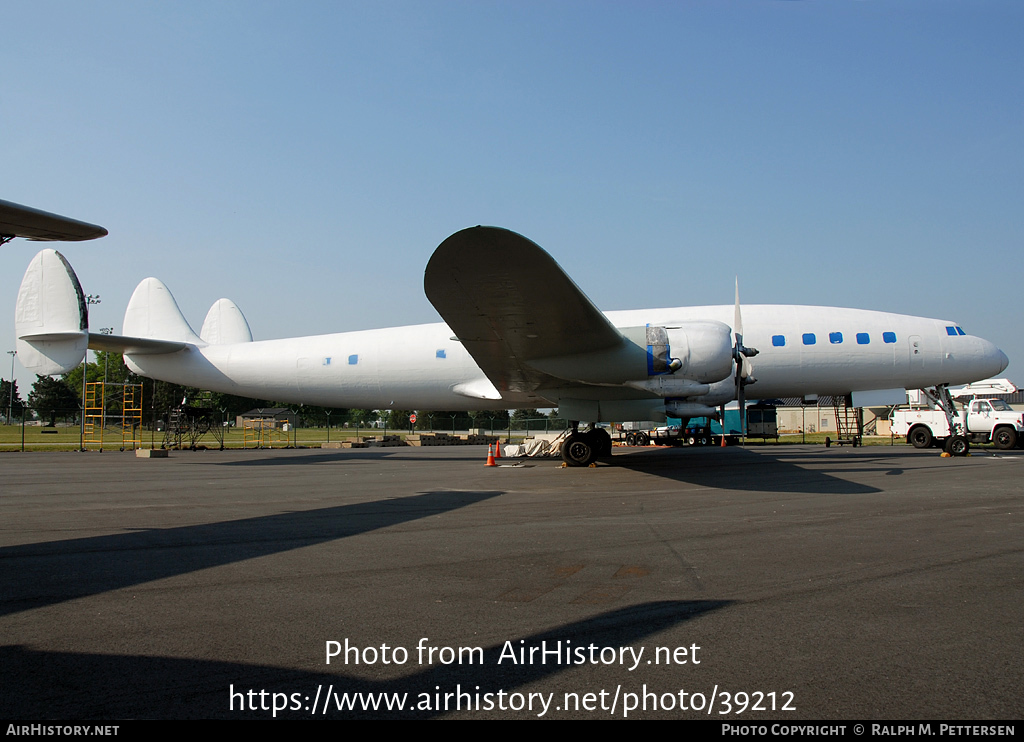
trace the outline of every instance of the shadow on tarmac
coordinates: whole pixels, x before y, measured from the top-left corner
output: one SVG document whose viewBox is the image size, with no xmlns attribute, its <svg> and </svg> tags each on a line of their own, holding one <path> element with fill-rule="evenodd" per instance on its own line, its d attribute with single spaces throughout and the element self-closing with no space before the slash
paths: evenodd
<svg viewBox="0 0 1024 742">
<path fill-rule="evenodd" d="M 0 549 L 0 615 L 7 615 L 203 569 L 282 552 L 339 539 L 454 510 L 501 495 L 502 491 L 467 492 L 432 491 L 404 497 L 213 523 L 4 547 Z"/>
<path fill-rule="evenodd" d="M 0 648 L 0 663 L 7 678 L 19 678 L 5 690 L 0 705 L 0 717 L 29 719 L 206 718 L 271 718 L 274 703 L 289 708 L 276 714 L 277 718 L 430 718 L 455 710 L 456 696 L 450 696 L 445 710 L 445 694 L 461 693 L 461 710 L 479 711 L 481 716 L 502 711 L 499 706 L 527 700 L 530 693 L 552 694 L 548 716 L 565 716 L 554 709 L 563 703 L 563 693 L 596 693 L 601 687 L 547 686 L 517 693 L 515 689 L 547 679 L 579 664 L 542 662 L 538 653 L 532 663 L 513 663 L 506 649 L 531 648 L 545 642 L 550 651 L 561 643 L 563 661 L 566 649 L 584 648 L 585 667 L 605 649 L 617 676 L 628 678 L 632 657 L 627 651 L 625 665 L 617 663 L 619 647 L 640 646 L 641 639 L 729 605 L 731 601 L 653 601 L 610 611 L 547 631 L 495 644 L 474 653 L 474 664 L 419 665 L 417 647 L 409 646 L 406 668 L 423 668 L 400 678 L 380 680 L 351 677 L 341 655 L 321 672 L 203 660 L 38 651 L 18 645 Z M 383 701 L 378 708 L 364 709 L 359 693 L 405 700 L 405 710 L 388 709 Z M 654 663 L 656 646 L 643 646 L 642 664 Z M 542 712 L 537 702 L 532 713 L 523 711 L 516 715 L 525 718 Z M 378 665 L 365 670 L 368 674 L 378 674 Z M 487 693 L 495 707 L 487 709 Z M 309 711 L 317 698 L 315 715 Z"/>
<path fill-rule="evenodd" d="M 702 447 L 698 448 L 652 449 L 634 449 L 626 453 L 615 453 L 610 465 L 664 478 L 710 488 L 742 491 L 848 495 L 876 493 L 881 489 L 853 482 L 805 466 L 809 455 L 806 451 L 800 456 L 791 456 L 784 452 L 760 449 Z M 847 464 L 856 459 L 848 455 L 840 457 L 842 462 Z M 890 463 L 872 470 L 881 471 L 893 468 Z M 828 462 L 815 456 L 814 464 Z M 836 471 L 845 472 L 849 468 L 836 466 Z"/>
<path fill-rule="evenodd" d="M 444 455 L 419 456 L 409 453 L 410 449 L 399 447 L 375 449 L 347 449 L 326 453 L 312 453 L 298 449 L 283 449 L 275 451 L 271 449 L 253 449 L 251 453 L 263 455 L 248 460 L 242 459 L 227 461 L 210 461 L 205 459 L 200 463 L 213 463 L 217 465 L 237 467 L 270 466 L 301 466 L 325 464 L 347 463 L 357 461 L 406 461 L 419 463 L 434 462 L 486 462 L 487 447 L 483 446 L 458 447 L 458 453 L 445 451 Z M 280 455 L 285 451 L 293 455 Z M 431 450 L 436 453 L 437 448 Z"/>
</svg>

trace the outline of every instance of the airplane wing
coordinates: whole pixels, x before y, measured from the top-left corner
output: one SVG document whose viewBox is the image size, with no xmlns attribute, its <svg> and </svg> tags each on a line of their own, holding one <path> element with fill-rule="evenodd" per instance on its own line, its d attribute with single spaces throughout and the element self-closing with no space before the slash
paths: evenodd
<svg viewBox="0 0 1024 742">
<path fill-rule="evenodd" d="M 25 206 L 6 201 L 0 199 L 0 243 L 16 237 L 21 237 L 36 241 L 85 241 L 105 236 L 109 233 L 103 227 Z"/>
<path fill-rule="evenodd" d="M 531 361 L 584 354 L 595 354 L 620 347 L 625 339 L 543 248 L 518 234 L 502 228 L 476 226 L 453 234 L 436 249 L 426 267 L 424 284 L 427 297 L 498 391 L 504 393 L 528 393 L 551 385 L 565 386 L 565 380 L 555 378 L 531 365 Z"/>
</svg>

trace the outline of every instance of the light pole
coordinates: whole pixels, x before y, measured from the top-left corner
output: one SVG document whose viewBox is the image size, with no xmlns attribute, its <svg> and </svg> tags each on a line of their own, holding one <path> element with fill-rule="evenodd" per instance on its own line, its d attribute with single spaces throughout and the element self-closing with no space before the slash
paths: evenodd
<svg viewBox="0 0 1024 742">
<path fill-rule="evenodd" d="M 87 366 L 88 350 L 87 348 L 83 358 L 82 400 L 81 401 L 82 409 L 80 429 L 80 450 L 85 452 L 84 442 L 85 431 L 86 389 Z M 85 297 L 86 309 L 86 326 L 88 326 L 88 306 L 101 303 L 100 295 L 88 295 Z"/>
<path fill-rule="evenodd" d="M 7 420 L 7 425 L 11 425 L 11 419 L 13 412 L 14 377 L 14 363 L 17 352 L 16 350 L 6 351 L 12 357 L 9 406 Z"/>
<path fill-rule="evenodd" d="M 106 406 L 107 402 L 106 395 L 107 376 L 109 356 L 109 351 L 105 351 L 104 356 L 104 367 L 103 390 L 102 398 L 103 402 L 103 412 L 102 425 L 105 431 L 106 421 Z M 99 330 L 100 334 L 109 335 L 113 334 L 113 327 L 104 327 Z"/>
<path fill-rule="evenodd" d="M 104 389 L 107 382 L 107 369 L 109 358 L 109 352 L 105 352 L 104 361 Z M 99 330 L 100 334 L 108 335 L 112 335 L 115 328 L 109 327 L 104 327 Z"/>
</svg>

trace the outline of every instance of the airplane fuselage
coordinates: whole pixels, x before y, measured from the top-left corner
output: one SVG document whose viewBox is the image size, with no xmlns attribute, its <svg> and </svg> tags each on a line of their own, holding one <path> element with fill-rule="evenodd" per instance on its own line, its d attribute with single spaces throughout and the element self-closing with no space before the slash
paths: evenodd
<svg viewBox="0 0 1024 742">
<path fill-rule="evenodd" d="M 225 345 L 190 346 L 174 354 L 125 356 L 131 369 L 145 376 L 221 392 L 289 402 L 351 408 L 474 410 L 558 406 L 561 398 L 659 400 L 649 393 L 617 387 L 571 385 L 500 395 L 445 323 L 432 324 Z M 926 387 L 941 383 L 966 383 L 996 374 L 1006 366 L 1006 357 L 991 342 L 963 333 L 954 322 L 865 310 L 781 305 L 744 305 L 745 344 L 761 351 L 756 360 L 756 384 L 747 388 L 749 399 L 845 393 L 865 390 Z M 711 306 L 606 312 L 608 320 L 617 327 L 652 325 L 669 327 L 699 320 L 714 320 L 730 324 L 732 306 Z"/>
</svg>

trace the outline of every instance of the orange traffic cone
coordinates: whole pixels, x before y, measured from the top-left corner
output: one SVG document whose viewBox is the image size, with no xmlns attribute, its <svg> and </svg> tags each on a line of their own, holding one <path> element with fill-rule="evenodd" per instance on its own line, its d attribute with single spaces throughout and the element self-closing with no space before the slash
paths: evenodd
<svg viewBox="0 0 1024 742">
<path fill-rule="evenodd" d="M 488 453 L 487 460 L 485 466 L 492 467 L 497 466 L 493 453 L 491 445 L 488 448 Z"/>
<path fill-rule="evenodd" d="M 494 449 L 494 459 L 498 459 L 502 458 L 501 451 L 501 447 L 500 440 L 495 442 Z"/>
</svg>

